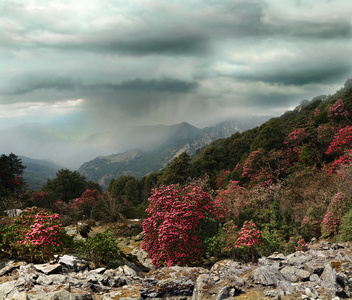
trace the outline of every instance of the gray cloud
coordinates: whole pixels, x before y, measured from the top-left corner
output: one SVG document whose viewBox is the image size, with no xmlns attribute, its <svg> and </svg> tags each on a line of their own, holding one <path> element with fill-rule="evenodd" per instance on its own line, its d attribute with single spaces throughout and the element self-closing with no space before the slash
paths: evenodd
<svg viewBox="0 0 352 300">
<path fill-rule="evenodd" d="M 324 40 L 329 39 L 333 40 L 340 39 L 347 39 L 352 37 L 352 25 L 350 21 L 344 20 L 339 20 L 327 21 L 323 19 L 317 20 L 300 20 L 292 21 L 282 20 L 272 24 L 267 24 L 263 23 L 263 34 L 270 36 L 282 36 L 283 39 L 292 38 L 307 39 L 319 39 Z"/>
<path fill-rule="evenodd" d="M 324 65 L 310 65 L 308 62 L 307 65 L 295 65 L 290 63 L 282 64 L 281 68 L 274 68 L 253 74 L 244 74 L 234 77 L 240 81 L 247 81 L 247 80 L 256 82 L 261 81 L 270 84 L 290 85 L 299 86 L 311 84 L 337 83 L 341 82 L 347 78 L 351 73 L 351 65 L 349 64 L 340 62 L 335 64 L 332 63 Z"/>
<path fill-rule="evenodd" d="M 59 122 L 55 118 L 56 103 L 62 103 L 56 114 L 61 121 L 57 127 L 62 127 L 68 118 L 79 119 L 83 126 L 75 131 L 76 136 L 83 135 L 92 130 L 96 131 L 125 124 L 170 124 L 184 121 L 205 126 L 212 119 L 239 114 L 280 114 L 298 104 L 301 99 L 310 99 L 317 95 L 334 93 L 352 73 L 352 65 L 350 57 L 352 50 L 352 22 L 351 18 L 352 2 L 348 0 L 323 1 L 237 0 L 209 0 L 195 1 L 173 0 L 166 1 L 148 0 L 129 1 L 115 0 L 70 1 L 60 0 L 2 0 L 0 4 L 0 60 L 0 129 L 24 122 L 30 122 L 33 115 L 40 124 Z M 60 135 L 74 129 L 77 125 L 69 125 Z M 17 105 L 22 109 L 15 113 Z"/>
<path fill-rule="evenodd" d="M 41 76 L 28 76 L 19 79 L 14 85 L 16 85 L 1 94 L 14 95 L 21 95 L 33 92 L 37 90 L 42 90 L 53 89 L 58 91 L 62 91 L 66 90 L 71 91 L 82 85 L 77 81 L 70 79 L 72 78 L 67 78 L 59 76 L 49 76 L 45 77 Z"/>
<path fill-rule="evenodd" d="M 133 80 L 125 81 L 120 84 L 111 84 L 111 83 L 88 86 L 89 89 L 103 89 L 119 91 L 146 92 L 151 91 L 155 92 L 178 93 L 185 93 L 194 92 L 198 86 L 198 82 L 190 82 L 182 80 L 172 79 L 154 80 L 156 79 L 150 80 L 135 79 Z"/>
<path fill-rule="evenodd" d="M 129 55 L 163 54 L 174 55 L 201 55 L 209 51 L 209 47 L 207 39 L 205 37 L 199 36 L 188 35 L 172 36 L 163 36 L 144 39 L 125 41 L 108 41 L 100 45 L 92 45 L 97 49 L 102 49 L 111 52 L 117 52 Z"/>
<path fill-rule="evenodd" d="M 188 81 L 168 78 L 159 80 L 153 79 L 149 80 L 137 79 L 125 81 L 121 83 L 104 83 L 84 84 L 80 81 L 69 77 L 60 77 L 55 76 L 51 77 L 31 76 L 18 80 L 18 82 L 9 90 L 2 93 L 6 95 L 21 95 L 34 92 L 38 90 L 51 90 L 53 89 L 59 92 L 62 91 L 70 91 L 79 90 L 85 96 L 91 93 L 96 93 L 97 91 L 114 92 L 122 91 L 136 93 L 141 92 L 186 93 L 195 92 L 195 91 L 199 85 L 194 81 Z"/>
</svg>

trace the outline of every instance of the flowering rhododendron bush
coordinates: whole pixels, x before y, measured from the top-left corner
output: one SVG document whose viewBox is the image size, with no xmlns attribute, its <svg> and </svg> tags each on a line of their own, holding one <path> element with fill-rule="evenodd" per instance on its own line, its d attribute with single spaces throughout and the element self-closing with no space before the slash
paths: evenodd
<svg viewBox="0 0 352 300">
<path fill-rule="evenodd" d="M 243 168 L 240 163 L 236 168 L 242 168 L 242 172 L 241 177 L 247 181 L 249 186 L 261 185 L 266 186 L 273 184 L 280 175 L 281 169 L 280 164 L 281 157 L 282 155 L 280 151 L 271 151 L 267 154 L 263 149 L 259 149 L 251 152 L 244 163 Z"/>
<path fill-rule="evenodd" d="M 82 197 L 78 198 L 72 200 L 71 208 L 74 214 L 78 217 L 83 218 L 87 218 L 91 216 L 92 210 L 94 206 L 98 201 L 101 197 L 101 196 L 98 190 L 93 190 L 87 189 L 82 193 Z"/>
<path fill-rule="evenodd" d="M 344 193 L 339 192 L 332 198 L 322 222 L 322 232 L 323 236 L 327 237 L 333 235 L 337 235 L 339 231 L 339 227 L 341 223 L 342 218 L 348 211 L 350 206 L 349 202 Z"/>
<path fill-rule="evenodd" d="M 31 261 L 47 261 L 53 259 L 54 252 L 55 253 L 62 250 L 66 241 L 68 240 L 65 231 L 64 231 L 60 222 L 60 218 L 58 214 L 52 214 L 39 210 L 37 207 L 25 208 L 17 221 L 13 231 L 8 235 L 7 240 L 15 251 L 22 257 Z"/>
<path fill-rule="evenodd" d="M 249 205 L 249 201 L 245 187 L 240 186 L 238 181 L 233 181 L 231 180 L 227 186 L 227 188 L 219 191 L 216 199 L 217 205 L 221 208 L 224 213 L 226 222 L 231 219 L 236 218 L 240 215 L 241 211 Z"/>
<path fill-rule="evenodd" d="M 225 223 L 220 234 L 220 238 L 222 247 L 222 252 L 234 257 L 236 256 L 236 250 L 241 249 L 247 251 L 253 261 L 254 261 L 256 254 L 256 247 L 263 245 L 263 242 L 261 232 L 257 227 L 255 223 L 251 221 L 245 221 L 241 229 L 237 231 L 237 226 L 232 222 L 234 221 L 230 221 Z"/>
<path fill-rule="evenodd" d="M 308 248 L 305 241 L 302 237 L 303 236 L 299 236 L 295 235 L 297 236 L 291 236 L 285 246 L 284 253 L 287 255 L 292 253 L 296 251 L 304 251 L 308 250 Z"/>
<path fill-rule="evenodd" d="M 334 138 L 330 145 L 325 153 L 328 154 L 335 154 L 339 155 L 331 165 L 329 169 L 329 174 L 336 173 L 338 169 L 342 166 L 347 165 L 351 163 L 352 145 L 352 126 L 348 126 L 341 129 L 336 133 Z"/>
<path fill-rule="evenodd" d="M 142 249 L 148 252 L 148 256 L 152 259 L 152 263 L 157 267 L 164 265 L 168 266 L 175 265 L 183 265 L 193 263 L 201 257 L 204 249 L 204 242 L 202 238 L 202 231 L 207 230 L 201 227 L 207 219 L 218 219 L 222 215 L 208 193 L 205 192 L 197 186 L 192 184 L 182 189 L 178 185 L 162 186 L 154 190 L 149 200 L 149 205 L 146 211 L 149 217 L 143 221 L 143 227 L 145 234 L 142 245 Z"/>
</svg>

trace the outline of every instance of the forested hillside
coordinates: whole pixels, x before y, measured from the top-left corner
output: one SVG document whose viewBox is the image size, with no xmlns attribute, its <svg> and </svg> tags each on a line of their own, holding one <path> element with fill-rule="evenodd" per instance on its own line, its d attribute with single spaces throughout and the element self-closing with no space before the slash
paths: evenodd
<svg viewBox="0 0 352 300">
<path fill-rule="evenodd" d="M 203 256 L 227 257 L 254 261 L 258 256 L 268 255 L 275 251 L 287 253 L 306 249 L 306 242 L 320 238 L 345 241 L 352 240 L 352 162 L 352 78 L 346 82 L 344 87 L 331 96 L 321 96 L 302 101 L 298 107 L 266 122 L 260 126 L 241 133 L 237 132 L 230 137 L 217 140 L 192 155 L 183 152 L 170 162 L 164 170 L 139 178 L 127 175 L 112 179 L 104 193 L 98 184 L 87 180 L 78 171 L 59 170 L 53 180 L 48 180 L 40 192 L 26 192 L 22 177 L 23 169 L 22 162 L 14 154 L 1 156 L 0 191 L 1 208 L 15 208 L 33 205 L 52 210 L 72 221 L 85 220 L 115 222 L 124 218 L 143 218 L 144 239 L 142 246 L 156 266 L 179 264 L 183 265 L 196 263 Z"/>
<path fill-rule="evenodd" d="M 214 141 L 208 146 L 197 150 L 195 155 L 184 154 L 174 159 L 162 172 L 154 173 L 140 179 L 136 179 L 130 176 L 113 179 L 110 183 L 108 190 L 128 197 L 119 182 L 131 181 L 139 191 L 141 201 L 145 200 L 151 189 L 161 184 L 166 185 L 174 183 L 184 184 L 191 178 L 202 178 L 208 175 L 212 189 L 224 188 L 229 181 L 238 181 L 238 184 L 244 187 L 265 186 L 294 179 L 298 174 L 317 170 L 321 171 L 327 168 L 327 172 L 334 172 L 337 167 L 349 159 L 342 154 L 350 147 L 349 140 L 345 141 L 342 137 L 350 135 L 352 100 L 352 80 L 348 80 L 344 87 L 331 96 L 317 96 L 310 101 L 304 100 L 294 110 L 286 112 L 282 116 L 271 119 L 260 126 L 241 133 L 237 132 L 230 137 Z M 331 145 L 336 139 L 342 143 L 342 147 L 334 149 Z"/>
<path fill-rule="evenodd" d="M 352 80 L 348 80 L 344 87 L 331 96 L 319 96 L 309 101 L 304 99 L 297 108 L 269 121 L 260 126 L 241 133 L 237 132 L 230 137 L 218 140 L 199 150 L 192 156 L 184 153 L 176 158 L 162 171 L 137 180 L 130 176 L 124 176 L 111 180 L 107 191 L 126 203 L 124 213 L 128 216 L 142 217 L 144 209 L 148 207 L 146 216 L 145 228 L 147 235 L 145 249 L 154 253 L 156 258 L 161 254 L 160 249 L 153 252 L 155 248 L 169 247 L 165 244 L 175 242 L 171 236 L 164 242 L 154 236 L 171 234 L 167 229 L 175 228 L 171 224 L 187 222 L 176 217 L 197 211 L 208 221 L 221 219 L 222 230 L 214 230 L 209 224 L 199 229 L 205 236 L 199 238 L 203 240 L 208 253 L 244 257 L 243 249 L 261 251 L 261 255 L 277 251 L 289 252 L 295 249 L 305 249 L 305 243 L 314 238 L 330 238 L 348 240 L 352 238 L 350 229 L 352 225 L 352 187 L 350 183 L 352 178 Z M 261 243 L 250 245 L 237 244 L 246 237 L 260 234 L 263 239 L 264 248 L 257 248 Z M 199 207 L 199 201 L 204 201 L 204 194 L 198 191 L 199 187 L 212 196 L 206 207 Z M 168 261 L 155 258 L 157 263 Z M 194 196 L 200 197 L 196 202 L 192 200 Z"/>
</svg>

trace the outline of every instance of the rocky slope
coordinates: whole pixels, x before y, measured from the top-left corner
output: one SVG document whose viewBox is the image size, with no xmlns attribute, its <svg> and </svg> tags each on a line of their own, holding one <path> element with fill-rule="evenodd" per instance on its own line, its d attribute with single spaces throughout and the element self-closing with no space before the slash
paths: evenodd
<svg viewBox="0 0 352 300">
<path fill-rule="evenodd" d="M 210 267 L 168 267 L 150 270 L 146 267 L 143 272 L 135 263 L 127 261 L 121 266 L 115 269 L 100 268 L 91 269 L 89 263 L 80 260 L 71 256 L 63 256 L 57 263 L 39 264 L 29 264 L 19 261 L 0 262 L 0 299 L 78 299 L 101 299 L 105 300 L 116 299 L 216 299 L 331 299 L 352 298 L 352 258 L 350 244 L 333 244 L 326 242 L 321 242 L 310 246 L 310 250 L 306 252 L 299 251 L 286 256 L 281 253 L 276 253 L 268 257 L 260 258 L 257 263 L 242 263 L 229 259 L 218 261 Z M 139 247 L 141 234 L 134 238 L 120 239 L 130 251 L 124 255 L 138 257 L 141 251 Z M 144 258 L 140 263 L 146 263 Z"/>
</svg>

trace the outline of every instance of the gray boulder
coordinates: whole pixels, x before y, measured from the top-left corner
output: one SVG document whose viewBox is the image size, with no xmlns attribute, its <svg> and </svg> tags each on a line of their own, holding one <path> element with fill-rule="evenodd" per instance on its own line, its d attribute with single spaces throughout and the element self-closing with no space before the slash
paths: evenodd
<svg viewBox="0 0 352 300">
<path fill-rule="evenodd" d="M 198 276 L 202 274 L 207 274 L 211 272 L 203 268 L 197 267 L 192 268 L 190 267 L 184 267 L 174 266 L 176 267 L 162 268 L 150 271 L 146 279 L 143 280 L 141 290 L 140 288 L 141 298 L 157 298 L 181 296 L 192 296 L 196 283 Z"/>
<path fill-rule="evenodd" d="M 12 261 L 10 261 L 1 269 L 0 270 L 0 276 L 3 276 L 8 274 L 19 268 L 21 266 L 23 266 L 27 264 L 24 262 L 20 262 L 16 263 Z"/>
<path fill-rule="evenodd" d="M 243 279 L 238 277 L 229 278 L 220 280 L 218 276 L 214 276 L 214 274 L 202 274 L 197 277 L 195 288 L 193 292 L 192 300 L 221 299 L 226 299 L 230 297 L 234 297 L 240 293 L 245 283 Z"/>
<path fill-rule="evenodd" d="M 286 264 L 289 265 L 299 267 L 303 266 L 303 264 L 313 260 L 313 256 L 310 253 L 301 251 L 298 251 L 287 257 Z"/>
<path fill-rule="evenodd" d="M 16 280 L 12 280 L 14 281 L 10 281 L 0 284 L 0 300 L 7 299 L 7 297 L 13 293 L 18 292 L 17 288 L 16 287 Z"/>
<path fill-rule="evenodd" d="M 316 274 L 320 277 L 324 270 L 324 266 L 326 262 L 318 261 L 314 260 L 316 261 L 312 261 L 304 263 L 304 269 L 308 271 L 312 274 Z"/>
<path fill-rule="evenodd" d="M 285 279 L 281 273 L 280 274 L 279 270 L 271 266 L 262 266 L 260 267 L 259 267 L 253 271 L 254 279 L 255 283 L 260 284 L 266 286 L 276 286 L 279 281 L 284 281 Z"/>
<path fill-rule="evenodd" d="M 305 270 L 300 269 L 290 266 L 286 266 L 280 270 L 280 272 L 285 278 L 287 280 L 291 282 L 304 281 L 305 281 L 309 280 L 310 274 L 310 272 Z"/>
<path fill-rule="evenodd" d="M 221 279 L 238 276 L 242 274 L 250 269 L 250 267 L 240 263 L 231 259 L 227 259 L 216 262 L 211 269 L 211 272 L 215 274 L 221 278 Z"/>
<path fill-rule="evenodd" d="M 29 291 L 25 291 L 17 292 L 11 294 L 11 300 L 24 300 L 22 299 L 31 300 L 55 299 L 60 300 L 93 300 L 91 293 L 78 289 L 72 288 L 68 285 L 58 285 L 60 286 L 53 285 L 44 287 L 42 286 L 37 286 Z"/>
<path fill-rule="evenodd" d="M 336 281 L 336 272 L 332 267 L 330 263 L 326 263 L 324 267 L 324 270 L 321 276 L 321 287 L 327 290 L 331 291 L 331 292 L 333 296 L 336 295 L 337 292 L 341 292 L 342 289 L 339 286 Z"/>
</svg>

